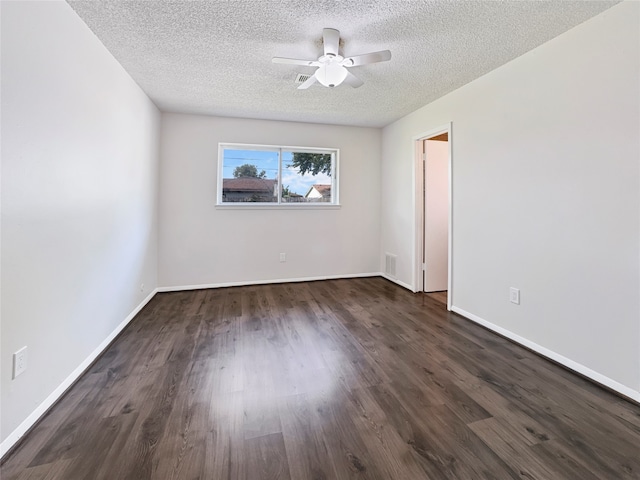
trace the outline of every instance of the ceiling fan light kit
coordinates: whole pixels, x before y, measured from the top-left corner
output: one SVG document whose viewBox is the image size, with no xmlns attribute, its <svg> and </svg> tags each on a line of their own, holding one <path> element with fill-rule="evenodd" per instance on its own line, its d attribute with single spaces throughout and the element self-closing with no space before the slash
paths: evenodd
<svg viewBox="0 0 640 480">
<path fill-rule="evenodd" d="M 347 77 L 348 73 L 346 68 L 336 61 L 331 61 L 320 66 L 317 70 L 315 74 L 317 81 L 326 87 L 334 87 L 340 85 Z M 341 58 L 340 56 L 335 58 Z"/>
<path fill-rule="evenodd" d="M 272 58 L 273 63 L 312 66 L 317 67 L 316 72 L 297 88 L 306 89 L 317 82 L 326 87 L 334 88 L 344 82 L 356 89 L 364 83 L 350 72 L 347 68 L 380 62 L 387 61 L 391 58 L 391 52 L 387 50 L 345 58 L 338 53 L 340 36 L 338 29 L 324 28 L 323 33 L 324 54 L 316 60 L 302 60 L 277 57 Z"/>
</svg>

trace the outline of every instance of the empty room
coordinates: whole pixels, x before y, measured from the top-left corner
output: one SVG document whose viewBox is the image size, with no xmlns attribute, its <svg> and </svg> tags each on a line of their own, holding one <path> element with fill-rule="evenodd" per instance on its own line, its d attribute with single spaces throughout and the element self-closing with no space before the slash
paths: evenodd
<svg viewBox="0 0 640 480">
<path fill-rule="evenodd" d="M 622 1 L 290 1 L 1 0 L 0 149 L 0 477 L 4 480 L 49 479 L 293 479 L 539 479 L 640 479 L 640 1 Z"/>
</svg>

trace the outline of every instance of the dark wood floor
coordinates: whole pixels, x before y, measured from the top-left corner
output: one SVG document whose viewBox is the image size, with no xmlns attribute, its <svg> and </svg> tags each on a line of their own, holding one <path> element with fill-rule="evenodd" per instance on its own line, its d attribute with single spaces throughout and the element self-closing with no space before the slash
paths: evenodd
<svg viewBox="0 0 640 480">
<path fill-rule="evenodd" d="M 444 309 L 442 297 L 411 293 L 380 278 L 369 278 L 158 294 L 105 353 L 3 463 L 1 479 L 251 479 L 517 479 L 640 479 L 640 407 L 621 399 Z"/>
</svg>

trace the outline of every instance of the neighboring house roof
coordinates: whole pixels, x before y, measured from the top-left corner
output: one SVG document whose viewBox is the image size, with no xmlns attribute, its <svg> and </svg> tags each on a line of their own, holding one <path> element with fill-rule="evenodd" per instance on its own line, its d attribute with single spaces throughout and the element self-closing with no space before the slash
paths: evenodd
<svg viewBox="0 0 640 480">
<path fill-rule="evenodd" d="M 276 183 L 276 179 L 265 179 L 250 177 L 240 177 L 238 178 L 227 178 L 223 179 L 223 191 L 248 192 L 246 193 L 255 192 L 266 192 L 273 193 Z"/>
<path fill-rule="evenodd" d="M 323 198 L 327 198 L 331 197 L 331 185 L 329 184 L 316 184 L 311 187 L 305 196 L 306 197 L 308 197 L 310 193 L 314 190 L 316 190 Z"/>
</svg>

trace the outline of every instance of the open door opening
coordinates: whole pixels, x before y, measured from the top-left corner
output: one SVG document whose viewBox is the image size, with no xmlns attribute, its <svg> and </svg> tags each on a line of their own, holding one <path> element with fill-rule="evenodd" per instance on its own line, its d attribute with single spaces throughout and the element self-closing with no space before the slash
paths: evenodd
<svg viewBox="0 0 640 480">
<path fill-rule="evenodd" d="M 450 310 L 452 305 L 451 278 L 451 166 L 450 125 L 416 140 L 416 152 L 422 168 L 418 168 L 420 178 L 421 194 L 418 200 L 419 208 L 422 212 L 421 222 L 418 226 L 421 250 L 420 255 L 421 263 L 418 267 L 418 279 L 420 290 L 445 306 Z"/>
</svg>

